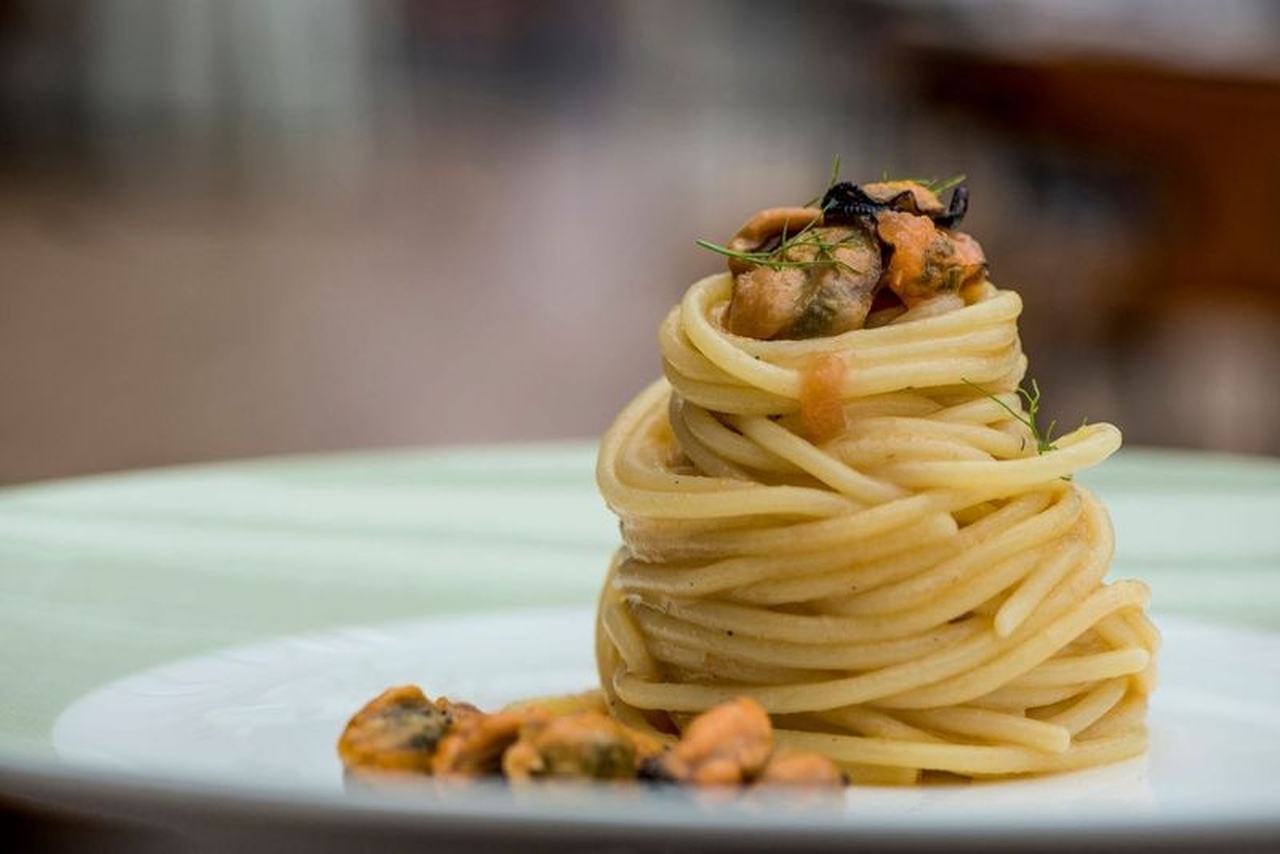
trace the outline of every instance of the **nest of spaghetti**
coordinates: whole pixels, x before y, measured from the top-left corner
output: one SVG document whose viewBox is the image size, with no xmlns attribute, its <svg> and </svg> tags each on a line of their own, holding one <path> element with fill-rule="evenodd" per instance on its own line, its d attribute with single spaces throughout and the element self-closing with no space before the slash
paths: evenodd
<svg viewBox="0 0 1280 854">
<path fill-rule="evenodd" d="M 694 283 L 660 326 L 664 375 L 626 406 L 602 441 L 596 475 L 603 498 L 620 519 L 623 544 L 608 571 L 598 608 L 597 657 L 602 687 L 615 718 L 660 738 L 674 738 L 699 714 L 733 697 L 750 697 L 768 710 L 779 744 L 827 755 L 855 782 L 914 783 L 938 773 L 981 778 L 1065 771 L 1116 762 L 1146 751 L 1146 699 L 1154 687 L 1158 633 L 1145 614 L 1150 592 L 1140 581 L 1109 581 L 1114 535 L 1104 506 L 1072 476 L 1106 459 L 1122 444 L 1119 429 L 1107 423 L 1086 424 L 1054 440 L 1035 423 L 1040 394 L 1021 387 L 1028 367 L 1018 333 L 1021 297 L 990 282 L 980 246 L 957 228 L 969 198 L 960 187 L 945 206 L 926 185 L 833 185 L 818 206 L 762 210 L 719 250 L 729 256 L 729 270 Z"/>
</svg>

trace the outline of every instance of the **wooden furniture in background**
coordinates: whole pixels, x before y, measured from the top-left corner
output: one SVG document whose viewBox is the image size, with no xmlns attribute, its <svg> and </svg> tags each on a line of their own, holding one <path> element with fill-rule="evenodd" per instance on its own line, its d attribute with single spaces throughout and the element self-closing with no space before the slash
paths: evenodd
<svg viewBox="0 0 1280 854">
<path fill-rule="evenodd" d="M 1280 80 L 1133 61 L 1078 58 L 1032 59 L 933 49 L 914 51 L 910 64 L 927 99 L 957 107 L 1029 141 L 1065 145 L 1083 153 L 1124 162 L 1146 173 L 1156 189 L 1157 217 L 1153 245 L 1148 247 L 1145 273 L 1135 283 L 1130 299 L 1144 304 L 1233 299 L 1256 303 L 1280 314 Z"/>
</svg>

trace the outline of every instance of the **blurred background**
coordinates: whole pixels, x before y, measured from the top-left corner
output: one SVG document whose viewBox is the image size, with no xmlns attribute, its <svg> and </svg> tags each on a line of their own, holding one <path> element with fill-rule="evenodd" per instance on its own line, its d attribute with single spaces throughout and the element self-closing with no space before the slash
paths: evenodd
<svg viewBox="0 0 1280 854">
<path fill-rule="evenodd" d="M 1258 0 L 874 2 L 398 0 L 0 0 L 0 483 L 200 460 L 371 447 L 594 437 L 659 368 L 655 327 L 690 281 L 720 267 L 693 239 L 725 239 L 758 207 L 802 201 L 822 189 L 837 153 L 846 178 L 968 176 L 973 195 L 967 229 L 984 244 L 995 281 L 1024 293 L 1023 337 L 1050 416 L 1069 428 L 1084 418 L 1118 422 L 1130 443 L 1280 454 L 1280 4 Z"/>
</svg>

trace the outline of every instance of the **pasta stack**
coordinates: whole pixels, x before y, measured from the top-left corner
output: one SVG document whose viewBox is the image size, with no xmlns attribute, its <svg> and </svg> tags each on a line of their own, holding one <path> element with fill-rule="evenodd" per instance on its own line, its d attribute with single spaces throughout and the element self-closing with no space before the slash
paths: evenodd
<svg viewBox="0 0 1280 854">
<path fill-rule="evenodd" d="M 1150 593 L 1140 581 L 1107 581 L 1114 536 L 1104 507 L 1071 476 L 1104 460 L 1121 445 L 1121 433 L 1109 423 L 1086 424 L 1051 443 L 1035 432 L 1034 412 L 1019 389 L 1027 367 L 1018 332 L 1021 297 L 983 280 L 866 328 L 804 340 L 760 340 L 730 333 L 723 322 L 734 280 L 721 273 L 696 282 L 660 326 L 665 376 L 631 401 L 602 440 L 596 476 L 603 498 L 620 518 L 623 544 L 611 567 L 598 605 L 597 656 L 602 684 L 615 717 L 658 733 L 676 733 L 694 715 L 734 696 L 751 696 L 769 711 L 781 743 L 830 755 L 854 781 L 912 783 L 929 771 L 979 777 L 1060 771 L 1114 762 L 1146 750 L 1145 701 L 1154 686 L 1158 634 L 1144 613 Z"/>
</svg>

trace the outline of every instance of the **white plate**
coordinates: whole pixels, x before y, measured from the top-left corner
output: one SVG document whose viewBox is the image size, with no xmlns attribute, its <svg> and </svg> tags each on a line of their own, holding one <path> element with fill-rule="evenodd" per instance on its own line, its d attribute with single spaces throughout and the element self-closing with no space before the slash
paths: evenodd
<svg viewBox="0 0 1280 854">
<path fill-rule="evenodd" d="M 651 847 L 656 844 L 900 847 L 914 843 L 956 846 L 1204 843 L 1211 847 L 1280 840 L 1279 730 L 1280 465 L 1274 461 L 1130 450 L 1083 477 L 1110 507 L 1118 533 L 1116 574 L 1148 580 L 1167 643 L 1151 715 L 1153 746 L 1147 758 L 1075 775 L 974 786 L 903 790 L 855 789 L 837 804 L 719 803 L 670 793 L 548 790 L 532 795 L 487 787 L 453 791 L 344 792 L 332 745 L 344 718 L 382 686 L 405 681 L 489 703 L 547 690 L 578 689 L 591 680 L 589 607 L 618 533 L 591 484 L 592 447 L 577 445 L 329 456 L 149 472 L 0 490 L 0 795 L 163 825 L 223 846 L 308 843 L 516 845 Z"/>
<path fill-rule="evenodd" d="M 68 762 L 144 776 L 306 795 L 323 804 L 344 796 L 343 774 L 335 753 L 336 738 L 349 715 L 384 687 L 410 682 L 422 685 L 430 695 L 468 699 L 488 709 L 529 696 L 580 691 L 594 684 L 591 611 L 572 609 L 479 614 L 369 629 L 351 629 L 284 638 L 176 663 L 114 682 L 76 702 L 60 716 L 54 730 L 54 746 Z M 996 825 L 1044 834 L 1082 825 L 1137 833 L 1177 825 L 1248 820 L 1249 816 L 1280 816 L 1280 789 L 1273 784 L 1280 761 L 1280 635 L 1204 626 L 1181 619 L 1164 618 L 1160 687 L 1151 708 L 1152 747 L 1145 757 L 1090 771 L 1011 781 L 914 787 L 856 787 L 848 790 L 842 812 L 824 808 L 819 820 L 834 834 L 909 827 L 924 832 Z M 602 807 L 655 826 L 671 824 L 671 798 L 638 797 L 631 792 Z M 737 812 L 713 812 L 701 818 L 707 826 L 722 825 Z"/>
</svg>

